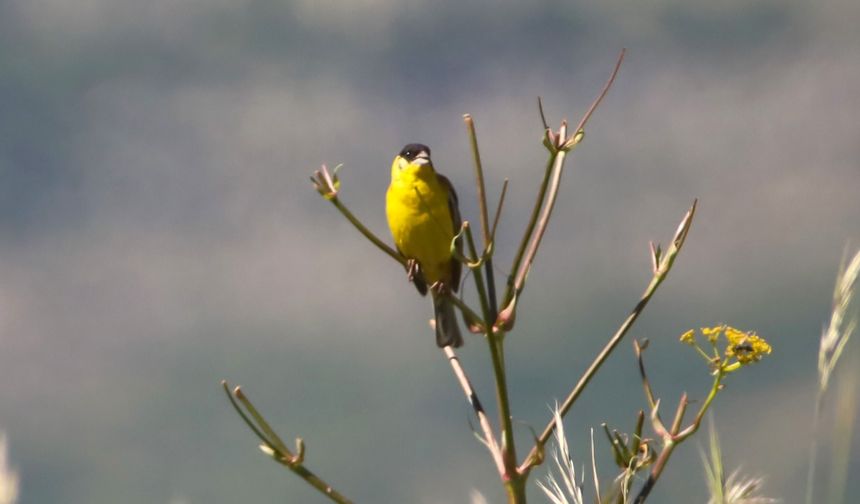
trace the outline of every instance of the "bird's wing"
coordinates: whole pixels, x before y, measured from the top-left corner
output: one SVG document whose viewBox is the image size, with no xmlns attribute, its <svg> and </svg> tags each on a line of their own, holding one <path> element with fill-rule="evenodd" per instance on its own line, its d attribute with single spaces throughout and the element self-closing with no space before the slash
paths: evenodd
<svg viewBox="0 0 860 504">
<path fill-rule="evenodd" d="M 439 182 L 447 191 L 447 200 L 452 222 L 452 228 L 455 235 L 460 231 L 462 224 L 462 219 L 460 213 L 457 194 L 453 186 L 448 178 L 442 175 L 437 173 L 437 178 Z M 452 258 L 451 275 L 450 283 L 449 287 L 456 292 L 459 288 L 462 269 L 462 265 L 459 260 Z M 457 251 L 462 254 L 463 244 L 460 238 L 455 245 Z"/>
</svg>

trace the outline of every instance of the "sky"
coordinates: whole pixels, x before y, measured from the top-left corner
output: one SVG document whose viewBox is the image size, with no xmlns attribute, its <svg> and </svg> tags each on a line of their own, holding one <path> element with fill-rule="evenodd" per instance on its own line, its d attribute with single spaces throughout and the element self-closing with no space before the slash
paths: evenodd
<svg viewBox="0 0 860 504">
<path fill-rule="evenodd" d="M 535 98 L 542 96 L 549 122 L 577 121 L 608 77 L 620 48 L 629 51 L 616 83 L 589 124 L 584 142 L 569 159 L 556 212 L 521 301 L 516 330 L 505 341 L 519 451 L 549 419 L 549 406 L 562 398 L 632 308 L 650 278 L 648 242 L 667 242 L 695 197 L 700 205 L 686 245 L 668 279 L 628 337 L 652 341 L 646 357 L 657 395 L 672 405 L 683 390 L 701 400 L 710 386 L 706 368 L 676 337 L 689 328 L 727 323 L 767 337 L 775 352 L 759 364 L 732 376 L 714 406 L 714 423 L 722 435 L 726 466 L 765 477 L 767 494 L 798 502 L 804 488 L 816 374 L 817 347 L 841 256 L 860 247 L 860 58 L 860 4 L 850 0 L 512 2 L 192 0 L 5 0 L 0 7 L 0 425 L 8 444 L 7 464 L 19 474 L 20 504 L 327 502 L 256 449 L 255 439 L 231 409 L 218 383 L 240 384 L 284 437 L 305 439 L 308 465 L 357 502 L 465 503 L 474 489 L 496 503 L 503 494 L 485 449 L 472 437 L 469 408 L 427 326 L 431 302 L 416 295 L 399 266 L 371 246 L 311 186 L 307 177 L 322 164 L 341 165 L 341 198 L 376 234 L 387 239 L 383 198 L 392 157 L 409 141 L 431 145 L 435 166 L 457 186 L 465 218 L 477 222 L 473 174 L 462 114 L 474 115 L 492 200 L 506 177 L 511 181 L 496 246 L 497 279 L 503 280 L 530 211 L 546 158 Z M 578 464 L 586 463 L 588 429 L 605 421 L 627 431 L 644 403 L 630 341 L 624 341 L 566 420 Z M 679 447 L 652 497 L 656 503 L 706 500 L 698 438 Z M 835 391 L 858 381 L 860 346 L 851 340 L 822 417 L 821 466 L 827 468 L 831 444 L 848 443 L 851 473 L 860 465 L 860 439 L 831 440 Z M 484 344 L 473 335 L 459 354 L 483 401 L 493 406 L 492 369 Z M 607 485 L 615 472 L 607 459 L 600 474 Z M 847 495 L 860 492 L 860 482 L 852 480 Z M 531 501 L 544 501 L 532 484 Z"/>
</svg>

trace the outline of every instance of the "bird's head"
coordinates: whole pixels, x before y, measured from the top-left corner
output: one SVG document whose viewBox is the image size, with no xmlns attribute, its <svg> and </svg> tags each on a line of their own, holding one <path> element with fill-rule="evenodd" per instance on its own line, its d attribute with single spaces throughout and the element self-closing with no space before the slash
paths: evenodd
<svg viewBox="0 0 860 504">
<path fill-rule="evenodd" d="M 395 163 L 401 170 L 410 166 L 419 167 L 426 165 L 431 165 L 430 154 L 430 148 L 424 144 L 412 143 L 403 147 L 403 148 L 395 159 Z"/>
</svg>

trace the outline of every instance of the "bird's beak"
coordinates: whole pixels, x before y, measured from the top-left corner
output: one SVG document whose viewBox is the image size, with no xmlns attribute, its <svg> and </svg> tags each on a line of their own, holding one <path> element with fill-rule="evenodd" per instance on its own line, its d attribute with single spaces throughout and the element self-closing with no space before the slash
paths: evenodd
<svg viewBox="0 0 860 504">
<path fill-rule="evenodd" d="M 412 162 L 419 165 L 425 165 L 430 163 L 430 158 L 427 152 L 422 150 L 422 151 L 418 153 Z"/>
</svg>

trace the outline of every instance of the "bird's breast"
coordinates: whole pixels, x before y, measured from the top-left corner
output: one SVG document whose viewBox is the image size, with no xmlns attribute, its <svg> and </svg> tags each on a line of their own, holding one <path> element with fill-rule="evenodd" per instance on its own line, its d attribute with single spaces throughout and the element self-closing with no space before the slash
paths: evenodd
<svg viewBox="0 0 860 504">
<path fill-rule="evenodd" d="M 428 182 L 418 178 L 403 178 L 393 180 L 387 194 L 386 211 L 389 225 L 396 245 L 403 255 L 417 260 L 422 267 L 426 278 L 430 283 L 445 279 L 451 258 L 450 245 L 454 233 L 445 190 L 435 181 Z"/>
</svg>

